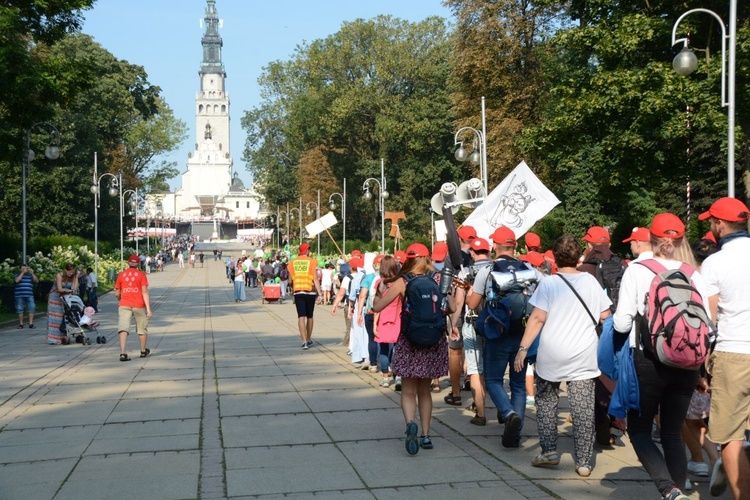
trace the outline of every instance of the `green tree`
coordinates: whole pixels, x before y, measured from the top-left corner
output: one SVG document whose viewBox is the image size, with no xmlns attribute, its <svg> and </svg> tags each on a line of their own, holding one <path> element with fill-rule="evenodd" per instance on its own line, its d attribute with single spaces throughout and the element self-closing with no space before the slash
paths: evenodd
<svg viewBox="0 0 750 500">
<path fill-rule="evenodd" d="M 402 232 L 414 231 L 424 235 L 429 224 L 428 201 L 443 182 L 454 179 L 460 169 L 451 163 L 452 128 L 453 118 L 447 81 L 449 69 L 447 62 L 451 48 L 444 19 L 430 18 L 418 23 L 410 23 L 386 16 L 344 23 L 340 31 L 328 37 L 298 47 L 291 61 L 275 61 L 266 67 L 260 80 L 265 102 L 244 116 L 243 125 L 248 133 L 244 158 L 250 166 L 257 186 L 271 206 L 299 198 L 300 177 L 297 167 L 306 151 L 324 151 L 333 176 L 332 185 L 341 186 L 345 177 L 349 188 L 347 238 L 379 239 L 380 217 L 372 204 L 359 197 L 359 186 L 367 177 L 380 177 L 380 158 L 385 158 L 388 191 L 399 196 L 389 199 L 387 210 L 424 207 L 410 212 L 410 217 L 402 227 Z"/>
</svg>

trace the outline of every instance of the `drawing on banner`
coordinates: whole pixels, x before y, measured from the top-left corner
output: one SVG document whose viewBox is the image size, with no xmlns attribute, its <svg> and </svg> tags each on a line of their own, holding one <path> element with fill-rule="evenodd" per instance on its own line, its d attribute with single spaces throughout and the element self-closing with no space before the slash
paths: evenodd
<svg viewBox="0 0 750 500">
<path fill-rule="evenodd" d="M 496 228 L 501 226 L 505 226 L 511 228 L 519 228 L 523 226 L 526 220 L 524 213 L 535 200 L 535 198 L 527 194 L 528 188 L 526 182 L 521 182 L 513 186 L 511 179 L 511 184 L 508 188 L 512 188 L 513 192 L 507 195 L 503 195 L 498 206 L 490 220 L 490 225 Z"/>
</svg>

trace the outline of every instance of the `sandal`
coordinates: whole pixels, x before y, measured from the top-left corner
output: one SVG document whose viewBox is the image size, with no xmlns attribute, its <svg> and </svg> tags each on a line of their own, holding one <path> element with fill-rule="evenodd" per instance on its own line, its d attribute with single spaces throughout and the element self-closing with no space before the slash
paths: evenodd
<svg viewBox="0 0 750 500">
<path fill-rule="evenodd" d="M 119 360 L 122 362 L 130 361 L 132 359 L 125 353 L 121 353 L 120 356 Z"/>
<path fill-rule="evenodd" d="M 148 348 L 140 352 L 140 357 L 143 358 L 147 357 L 150 353 L 151 352 Z"/>
<path fill-rule="evenodd" d="M 462 406 L 462 403 L 461 396 L 455 396 L 451 393 L 450 393 L 444 397 L 444 402 L 450 405 L 457 406 Z"/>
<path fill-rule="evenodd" d="M 17 328 L 18 329 L 23 329 L 24 327 L 24 325 L 23 324 L 19 324 Z"/>
<path fill-rule="evenodd" d="M 476 413 L 477 411 L 476 403 L 474 402 L 472 402 L 466 409 L 472 412 Z"/>
</svg>

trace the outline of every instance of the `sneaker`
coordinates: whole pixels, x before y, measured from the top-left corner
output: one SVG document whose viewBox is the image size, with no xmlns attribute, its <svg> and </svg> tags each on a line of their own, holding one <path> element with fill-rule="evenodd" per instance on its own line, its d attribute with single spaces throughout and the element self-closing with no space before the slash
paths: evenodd
<svg viewBox="0 0 750 500">
<path fill-rule="evenodd" d="M 590 466 L 586 465 L 579 465 L 581 466 L 576 466 L 575 470 L 577 474 L 581 477 L 589 477 L 591 474 L 592 470 Z"/>
<path fill-rule="evenodd" d="M 380 384 L 378 384 L 382 387 L 386 387 L 386 388 L 390 386 L 390 378 L 386 377 L 382 378 L 381 377 Z"/>
<path fill-rule="evenodd" d="M 481 417 L 477 415 L 475 415 L 470 421 L 471 424 L 479 426 L 486 426 L 486 417 Z"/>
<path fill-rule="evenodd" d="M 520 436 L 519 431 L 522 425 L 522 420 L 520 416 L 514 412 L 511 412 L 506 419 L 505 427 L 502 438 L 502 445 L 507 448 L 518 448 L 520 444 Z"/>
<path fill-rule="evenodd" d="M 306 342 L 301 345 L 301 349 L 305 350 L 309 349 L 309 347 L 308 342 L 307 344 Z"/>
<path fill-rule="evenodd" d="M 551 452 L 543 453 L 539 455 L 532 459 L 531 464 L 532 466 L 539 467 L 551 466 L 558 465 L 560 461 L 560 458 L 557 452 L 553 451 Z"/>
<path fill-rule="evenodd" d="M 396 376 L 395 379 L 395 390 L 397 391 L 401 391 L 402 381 L 401 383 L 401 378 L 400 376 Z"/>
<path fill-rule="evenodd" d="M 695 462 L 691 460 L 687 464 L 687 471 L 692 474 L 699 477 L 709 477 L 709 464 L 704 462 Z"/>
<path fill-rule="evenodd" d="M 725 491 L 727 487 L 727 479 L 722 460 L 718 459 L 714 465 L 710 479 L 709 490 L 711 496 L 721 496 Z"/>
<path fill-rule="evenodd" d="M 370 366 L 369 368 L 369 372 L 372 373 L 378 373 L 379 371 L 379 369 L 375 366 Z"/>
<path fill-rule="evenodd" d="M 682 491 L 677 488 L 672 489 L 669 494 L 664 497 L 665 500 L 689 500 L 689 497 L 683 494 Z"/>
<path fill-rule="evenodd" d="M 532 396 L 527 396 L 526 399 L 526 406 L 529 407 L 534 407 L 535 405 L 535 398 Z"/>
<path fill-rule="evenodd" d="M 418 428 L 417 424 L 413 420 L 406 424 L 405 435 L 406 437 L 405 442 L 405 446 L 407 451 L 410 455 L 414 455 L 418 453 L 419 449 L 419 444 L 417 440 L 417 436 Z"/>
<path fill-rule="evenodd" d="M 423 435 L 425 436 L 421 436 L 419 442 L 420 442 L 420 446 L 425 449 L 433 449 L 433 444 L 431 440 L 429 435 Z"/>
<path fill-rule="evenodd" d="M 361 365 L 360 368 L 363 370 L 368 370 L 370 367 L 371 366 L 369 360 L 365 360 Z"/>
<path fill-rule="evenodd" d="M 693 488 L 693 486 L 690 480 L 688 479 L 686 479 L 685 488 L 683 488 L 687 491 L 691 491 Z"/>
</svg>

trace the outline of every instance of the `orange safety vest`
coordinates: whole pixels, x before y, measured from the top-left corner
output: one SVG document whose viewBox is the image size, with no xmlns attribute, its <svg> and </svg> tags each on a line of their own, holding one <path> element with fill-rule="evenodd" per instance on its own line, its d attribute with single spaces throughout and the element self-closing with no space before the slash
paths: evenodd
<svg viewBox="0 0 750 500">
<path fill-rule="evenodd" d="M 305 256 L 300 256 L 290 261 L 289 266 L 288 265 L 293 286 L 293 292 L 309 292 L 314 290 L 314 278 L 317 266 L 317 262 L 315 259 Z"/>
</svg>

